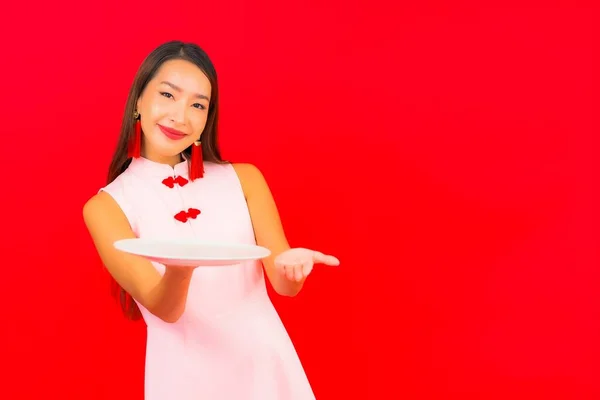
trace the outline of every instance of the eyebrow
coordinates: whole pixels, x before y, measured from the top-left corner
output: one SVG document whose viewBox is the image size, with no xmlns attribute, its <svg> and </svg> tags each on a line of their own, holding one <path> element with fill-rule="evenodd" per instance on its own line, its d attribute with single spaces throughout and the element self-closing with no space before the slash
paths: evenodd
<svg viewBox="0 0 600 400">
<path fill-rule="evenodd" d="M 179 92 L 180 92 L 184 91 L 179 87 L 174 84 L 167 81 L 163 81 L 159 83 L 162 84 L 164 84 Z M 209 97 L 205 95 L 199 93 L 194 96 L 200 99 L 204 99 L 208 101 L 210 101 Z"/>
</svg>

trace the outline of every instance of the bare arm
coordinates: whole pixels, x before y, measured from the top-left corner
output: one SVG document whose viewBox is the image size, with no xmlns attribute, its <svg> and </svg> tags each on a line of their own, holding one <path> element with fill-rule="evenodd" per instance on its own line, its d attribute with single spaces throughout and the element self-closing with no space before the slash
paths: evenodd
<svg viewBox="0 0 600 400">
<path fill-rule="evenodd" d="M 285 274 L 276 268 L 275 261 L 278 255 L 290 249 L 273 196 L 261 172 L 254 166 L 250 164 L 235 164 L 234 167 L 239 177 L 244 191 L 255 233 L 257 244 L 271 250 L 271 255 L 263 261 L 264 268 L 271 285 L 278 294 L 286 296 L 295 296 L 301 289 L 305 281 L 305 277 L 298 281 L 286 278 Z"/>
<path fill-rule="evenodd" d="M 127 219 L 118 205 L 110 195 L 104 192 L 100 192 L 86 203 L 83 209 L 83 218 L 102 261 L 112 276 L 122 288 L 154 315 L 167 322 L 176 322 L 183 313 L 193 269 L 167 267 L 162 277 L 150 262 L 145 258 L 121 252 L 114 248 L 113 243 L 118 240 L 131 238 L 135 237 Z"/>
</svg>

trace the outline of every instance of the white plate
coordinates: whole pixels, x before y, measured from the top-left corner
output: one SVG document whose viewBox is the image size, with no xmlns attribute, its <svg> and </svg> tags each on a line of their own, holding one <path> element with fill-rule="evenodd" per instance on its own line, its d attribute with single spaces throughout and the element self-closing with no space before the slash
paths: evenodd
<svg viewBox="0 0 600 400">
<path fill-rule="evenodd" d="M 209 243 L 191 239 L 185 240 L 179 239 L 175 240 L 140 238 L 120 240 L 114 243 L 114 248 L 132 254 L 142 256 L 150 260 L 167 265 L 196 267 L 197 266 L 226 266 L 239 264 L 243 262 L 261 259 L 269 256 L 271 252 L 266 248 L 254 245 L 230 243 Z"/>
</svg>

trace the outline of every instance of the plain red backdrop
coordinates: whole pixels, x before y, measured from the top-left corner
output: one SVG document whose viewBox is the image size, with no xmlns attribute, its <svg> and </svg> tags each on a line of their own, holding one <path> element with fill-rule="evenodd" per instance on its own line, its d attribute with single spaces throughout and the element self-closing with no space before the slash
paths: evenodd
<svg viewBox="0 0 600 400">
<path fill-rule="evenodd" d="M 127 90 L 143 57 L 159 43 L 173 38 L 197 42 L 211 54 L 219 72 L 222 91 L 222 148 L 226 159 L 255 163 L 267 175 L 291 243 L 333 253 L 341 259 L 341 268 L 318 268 L 297 299 L 273 298 L 308 373 L 318 399 L 599 399 L 600 344 L 597 81 L 597 9 L 578 2 L 533 3 L 430 0 L 397 4 L 363 0 L 339 1 L 119 2 L 115 0 L 97 2 L 11 2 L 3 9 L 1 78 L 3 223 L 0 301 L 2 305 L 0 397 L 4 399 L 141 399 L 143 385 L 144 325 L 123 321 L 81 218 L 82 204 L 102 186 L 116 140 Z"/>
</svg>

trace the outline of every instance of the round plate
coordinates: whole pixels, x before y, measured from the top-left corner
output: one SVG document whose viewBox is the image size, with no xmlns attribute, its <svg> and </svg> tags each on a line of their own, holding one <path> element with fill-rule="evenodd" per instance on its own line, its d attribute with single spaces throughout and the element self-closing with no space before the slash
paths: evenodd
<svg viewBox="0 0 600 400">
<path fill-rule="evenodd" d="M 120 240 L 114 243 L 114 247 L 121 251 L 136 255 L 142 256 L 152 261 L 174 266 L 226 266 L 239 264 L 248 261 L 258 260 L 269 256 L 271 252 L 266 248 L 254 245 L 234 243 L 209 243 L 191 239 L 164 239 L 135 238 Z"/>
</svg>

